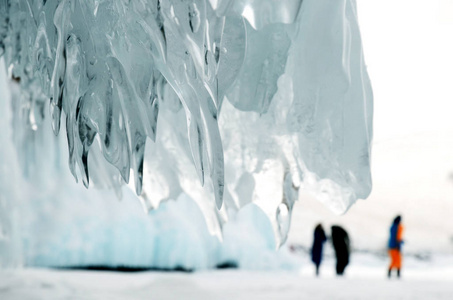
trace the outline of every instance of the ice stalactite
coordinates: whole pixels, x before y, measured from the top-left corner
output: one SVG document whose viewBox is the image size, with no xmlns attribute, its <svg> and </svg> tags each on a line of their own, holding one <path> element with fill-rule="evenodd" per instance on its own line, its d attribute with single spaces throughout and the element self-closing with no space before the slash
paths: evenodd
<svg viewBox="0 0 453 300">
<path fill-rule="evenodd" d="M 92 184 L 120 190 L 121 185 L 133 180 L 135 190 L 147 209 L 157 208 L 162 200 L 175 199 L 182 193 L 190 195 L 199 205 L 212 232 L 218 230 L 231 213 L 253 201 L 271 220 L 279 244 L 285 241 L 291 218 L 291 211 L 300 189 L 307 189 L 337 212 L 344 212 L 358 199 L 367 197 L 371 189 L 370 160 L 370 144 L 372 136 L 372 93 L 364 61 L 354 0 L 283 0 L 201 0 L 179 1 L 141 0 L 136 1 L 0 0 L 0 54 L 4 57 L 10 78 L 19 83 L 22 92 L 14 118 L 16 141 L 24 168 L 33 168 L 33 161 L 46 154 L 45 148 L 60 144 L 47 138 L 38 140 L 19 128 L 23 126 L 35 132 L 46 130 L 43 119 L 48 118 L 56 135 L 63 129 L 66 134 L 69 168 L 73 176 L 87 187 Z M 22 149 L 36 149 L 33 155 Z M 39 170 L 28 175 L 39 176 Z"/>
</svg>

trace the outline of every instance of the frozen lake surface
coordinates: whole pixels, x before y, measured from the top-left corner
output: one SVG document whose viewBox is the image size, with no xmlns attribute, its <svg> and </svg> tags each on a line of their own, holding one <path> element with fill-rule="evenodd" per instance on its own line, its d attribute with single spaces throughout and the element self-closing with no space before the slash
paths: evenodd
<svg viewBox="0 0 453 300">
<path fill-rule="evenodd" d="M 0 300 L 47 299 L 109 299 L 113 300 L 134 299 L 299 299 L 453 299 L 453 265 L 450 257 L 427 261 L 419 261 L 408 258 L 401 280 L 394 278 L 390 280 L 386 278 L 386 260 L 367 256 L 355 257 L 345 277 L 337 278 L 333 271 L 333 262 L 329 258 L 324 264 L 319 278 L 314 278 L 312 266 L 307 264 L 298 272 L 269 271 L 220 270 L 216 271 L 203 271 L 191 273 L 169 272 L 147 272 L 131 273 L 34 269 L 0 271 Z"/>
</svg>

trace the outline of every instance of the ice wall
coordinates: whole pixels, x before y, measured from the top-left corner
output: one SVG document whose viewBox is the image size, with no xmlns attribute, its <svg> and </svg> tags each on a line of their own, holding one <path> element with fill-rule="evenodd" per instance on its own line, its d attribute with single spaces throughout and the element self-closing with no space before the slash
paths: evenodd
<svg viewBox="0 0 453 300">
<path fill-rule="evenodd" d="M 7 87 L 7 79 L 3 60 L 0 57 L 0 128 L 3 128 L 0 138 L 0 175 L 0 267 L 6 267 L 17 266 L 22 263 L 20 250 L 19 239 L 13 238 L 19 235 L 18 228 L 17 217 L 18 211 L 17 207 L 20 200 L 20 186 L 21 178 L 17 159 L 14 146 L 12 142 L 12 129 L 11 125 L 12 117 L 12 112 L 10 108 L 8 88 Z"/>
<path fill-rule="evenodd" d="M 372 133 L 372 93 L 363 58 L 355 0 L 273 0 L 121 1 L 56 1 L 0 0 L 0 46 L 12 84 L 21 87 L 13 98 L 13 134 L 16 153 L 9 152 L 1 159 L 8 160 L 17 154 L 22 176 L 43 190 L 51 190 L 64 173 L 62 152 L 68 153 L 69 169 L 76 180 L 81 179 L 86 187 L 112 188 L 120 196 L 122 184 L 131 182 L 145 210 L 156 209 L 164 200 L 177 199 L 183 192 L 198 204 L 211 234 L 219 234 L 224 223 L 235 216 L 241 207 L 253 202 L 269 217 L 278 245 L 285 241 L 291 220 L 291 210 L 301 187 L 311 192 L 335 211 L 342 213 L 359 198 L 365 199 L 371 191 L 370 160 L 370 145 Z M 55 133 L 65 132 L 66 141 L 50 136 L 50 126 Z M 45 156 L 55 157 L 52 167 L 39 158 Z M 58 198 L 76 198 L 69 190 Z"/>
</svg>

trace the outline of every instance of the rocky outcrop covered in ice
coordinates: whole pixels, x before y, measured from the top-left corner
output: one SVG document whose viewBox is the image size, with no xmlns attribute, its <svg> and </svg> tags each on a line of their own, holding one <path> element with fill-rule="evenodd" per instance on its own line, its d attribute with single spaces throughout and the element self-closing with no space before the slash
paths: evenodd
<svg viewBox="0 0 453 300">
<path fill-rule="evenodd" d="M 279 245 L 286 239 L 291 217 L 291 211 L 300 189 L 307 189 L 337 212 L 342 213 L 359 198 L 365 199 L 371 191 L 370 146 L 372 134 L 372 92 L 364 61 L 354 0 L 283 0 L 198 0 L 182 1 L 140 0 L 136 1 L 0 0 L 0 47 L 13 88 L 18 90 L 12 97 L 14 143 L 23 175 L 36 182 L 59 181 L 58 176 L 46 164 L 68 158 L 71 174 L 85 184 L 114 189 L 120 194 L 122 185 L 130 182 L 146 210 L 156 209 L 163 200 L 176 199 L 183 193 L 188 195 L 199 205 L 211 233 L 221 231 L 222 224 L 242 207 L 252 202 L 263 210 L 271 221 Z M 51 126 L 56 135 L 62 130 L 66 140 L 49 136 Z M 10 99 L 0 93 L 0 102 Z M 11 160 L 6 154 L 0 160 Z M 56 169 L 66 168 L 58 163 Z"/>
</svg>

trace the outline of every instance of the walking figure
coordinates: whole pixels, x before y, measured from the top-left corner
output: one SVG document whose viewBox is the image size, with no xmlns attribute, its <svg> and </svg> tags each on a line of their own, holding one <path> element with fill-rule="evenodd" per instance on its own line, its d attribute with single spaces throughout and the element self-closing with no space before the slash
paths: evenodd
<svg viewBox="0 0 453 300">
<path fill-rule="evenodd" d="M 350 242 L 349 237 L 346 231 L 341 227 L 334 224 L 331 228 L 332 241 L 336 256 L 336 275 L 343 275 L 345 269 L 349 262 L 350 248 Z"/>
<path fill-rule="evenodd" d="M 312 255 L 312 260 L 316 267 L 316 276 L 319 276 L 319 269 L 322 259 L 323 245 L 326 240 L 326 236 L 323 228 L 321 224 L 318 224 L 315 229 L 314 232 L 314 239 L 311 253 Z"/>
<path fill-rule="evenodd" d="M 397 277 L 400 277 L 402 259 L 401 250 L 401 246 L 403 242 L 402 238 L 403 228 L 401 221 L 401 216 L 397 216 L 394 220 L 391 226 L 390 231 L 390 236 L 388 245 L 389 251 L 388 251 L 391 262 L 388 271 L 388 276 L 390 279 L 392 270 L 395 269 L 397 270 Z"/>
</svg>

